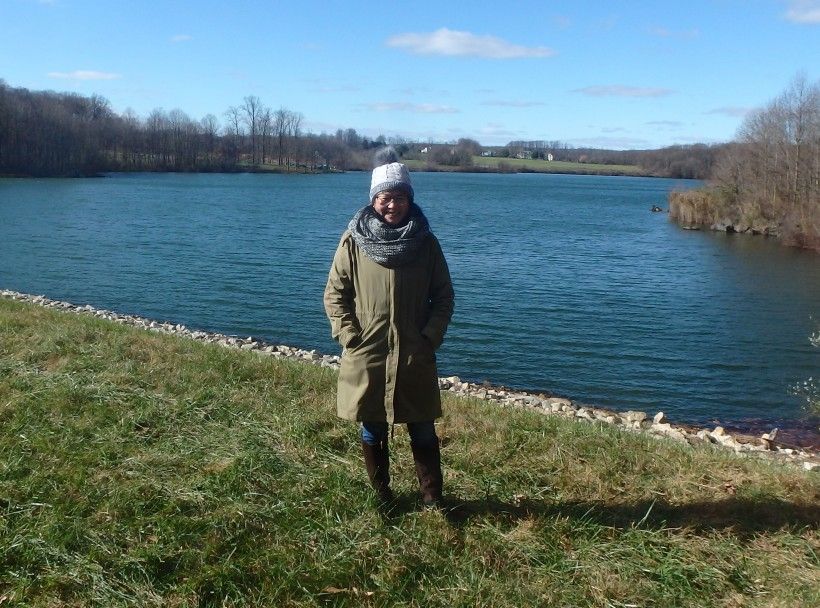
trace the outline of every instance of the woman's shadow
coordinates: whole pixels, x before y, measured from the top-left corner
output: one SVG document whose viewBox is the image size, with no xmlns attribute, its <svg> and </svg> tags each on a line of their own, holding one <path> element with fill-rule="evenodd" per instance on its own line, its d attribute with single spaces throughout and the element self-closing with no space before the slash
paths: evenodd
<svg viewBox="0 0 820 608">
<path fill-rule="evenodd" d="M 618 529 L 644 528 L 650 529 L 685 528 L 700 532 L 728 530 L 745 539 L 759 533 L 787 528 L 799 528 L 820 529 L 820 507 L 816 504 L 800 504 L 772 497 L 746 498 L 732 496 L 722 500 L 693 502 L 674 504 L 662 499 L 618 503 L 601 501 L 558 501 L 532 500 L 504 501 L 492 496 L 481 499 L 463 499 L 449 495 L 439 510 L 454 528 L 463 528 L 472 520 L 486 516 L 509 521 L 528 519 L 553 519 L 557 517 L 568 517 Z M 390 522 L 421 508 L 418 499 L 408 496 L 398 496 L 390 506 L 382 511 L 383 520 Z"/>
<path fill-rule="evenodd" d="M 526 499 L 509 503 L 491 496 L 478 500 L 462 500 L 452 497 L 448 499 L 443 510 L 448 521 L 455 527 L 463 527 L 472 519 L 487 515 L 510 520 L 540 518 L 570 517 L 620 529 L 640 527 L 650 529 L 658 529 L 684 527 L 696 531 L 730 530 L 741 537 L 750 537 L 758 533 L 792 527 L 816 529 L 820 528 L 820 507 L 816 504 L 799 504 L 772 497 L 751 498 L 728 497 L 723 500 L 673 504 L 661 499 L 619 503 L 599 501 L 534 501 Z"/>
</svg>

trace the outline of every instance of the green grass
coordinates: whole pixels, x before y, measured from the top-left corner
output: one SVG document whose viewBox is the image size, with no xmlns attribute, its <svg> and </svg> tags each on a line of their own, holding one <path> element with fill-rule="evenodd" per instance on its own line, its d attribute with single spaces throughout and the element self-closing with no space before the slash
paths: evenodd
<svg viewBox="0 0 820 608">
<path fill-rule="evenodd" d="M 636 165 L 614 165 L 557 161 L 548 162 L 547 160 L 473 156 L 473 167 L 466 170 L 480 170 L 522 172 L 563 173 L 576 174 L 628 175 L 635 176 L 646 175 L 646 172 Z M 420 160 L 403 160 L 411 170 L 425 170 L 428 166 L 427 162 Z M 457 168 L 441 166 L 438 168 L 443 171 L 452 170 L 460 170 Z"/>
<path fill-rule="evenodd" d="M 419 507 L 406 433 L 399 427 L 392 445 L 394 487 L 400 498 L 392 514 L 380 515 L 367 485 L 353 425 L 334 417 L 335 371 L 129 328 L 101 320 L 0 299 L 0 606 L 792 606 L 820 605 L 818 510 L 820 491 L 817 474 L 750 460 L 707 448 L 695 449 L 602 427 L 445 396 L 445 416 L 441 423 L 446 496 L 459 507 L 451 512 L 423 512 Z"/>
</svg>

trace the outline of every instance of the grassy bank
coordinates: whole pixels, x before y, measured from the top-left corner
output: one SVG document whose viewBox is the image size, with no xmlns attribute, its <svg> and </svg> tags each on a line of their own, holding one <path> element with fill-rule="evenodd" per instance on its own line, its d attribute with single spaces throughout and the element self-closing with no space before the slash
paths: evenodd
<svg viewBox="0 0 820 608">
<path fill-rule="evenodd" d="M 753 206 L 744 207 L 732 204 L 729 198 L 717 188 L 703 188 L 685 191 L 672 191 L 668 198 L 670 219 L 688 228 L 701 227 L 724 230 L 730 226 L 731 232 L 747 232 L 777 236 L 780 232 L 780 222 L 773 218 L 762 213 L 759 207 Z"/>
<path fill-rule="evenodd" d="M 818 509 L 820 485 L 816 474 L 745 459 L 707 448 L 696 449 L 602 427 L 445 396 L 446 415 L 441 424 L 446 493 L 459 508 L 449 513 L 419 511 L 406 434 L 398 427 L 394 444 L 394 486 L 401 500 L 392 514 L 380 517 L 368 490 L 353 425 L 334 418 L 335 371 L 271 358 L 0 299 L 0 604 L 4 606 L 384 606 L 807 606 L 820 604 Z"/>
<path fill-rule="evenodd" d="M 687 228 L 702 228 L 737 233 L 744 233 L 777 237 L 785 245 L 820 251 L 820 202 L 792 206 L 762 205 L 754 200 L 743 202 L 727 190 L 715 187 L 709 187 L 694 190 L 670 192 L 668 199 L 670 219 Z"/>
</svg>

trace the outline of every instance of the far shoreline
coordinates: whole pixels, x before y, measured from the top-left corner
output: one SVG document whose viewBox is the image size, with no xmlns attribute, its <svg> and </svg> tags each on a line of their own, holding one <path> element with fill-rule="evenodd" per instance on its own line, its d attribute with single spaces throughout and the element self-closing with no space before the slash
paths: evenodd
<svg viewBox="0 0 820 608">
<path fill-rule="evenodd" d="M 695 178 L 689 178 L 659 175 L 647 171 L 643 171 L 637 166 L 632 169 L 607 169 L 605 165 L 592 165 L 588 168 L 583 167 L 584 163 L 571 163 L 580 166 L 570 168 L 562 167 L 548 168 L 529 165 L 511 166 L 501 168 L 486 166 L 444 166 L 409 160 L 405 162 L 411 171 L 417 173 L 511 174 L 575 175 L 592 176 L 653 178 L 668 179 L 683 179 L 697 181 L 702 181 Z M 211 170 L 195 170 L 191 171 L 163 169 L 152 170 L 142 169 L 132 171 L 119 169 L 90 171 L 86 173 L 78 172 L 42 175 L 30 174 L 0 174 L 0 179 L 80 179 L 103 178 L 112 175 L 149 174 L 185 174 L 198 175 L 219 174 L 224 175 L 241 174 L 290 175 L 320 175 L 369 172 L 370 169 L 360 168 L 342 169 L 326 169 L 320 170 L 302 167 L 291 170 L 261 166 L 257 167 L 224 168 Z"/>
<path fill-rule="evenodd" d="M 248 170 L 226 171 L 182 171 L 162 170 L 152 171 L 148 170 L 128 171 L 116 170 L 85 174 L 55 175 L 36 175 L 0 174 L 0 179 L 97 179 L 116 175 L 161 174 L 197 175 L 222 175 L 249 174 L 295 176 L 310 176 L 355 173 L 369 173 L 369 170 L 359 169 L 332 171 L 294 171 Z M 474 174 L 521 175 L 530 174 L 616 177 L 702 181 L 695 178 L 671 177 L 645 173 L 634 173 L 595 171 L 531 170 L 502 171 L 493 169 L 435 168 L 426 167 L 413 170 L 413 173 L 451 173 Z"/>
</svg>

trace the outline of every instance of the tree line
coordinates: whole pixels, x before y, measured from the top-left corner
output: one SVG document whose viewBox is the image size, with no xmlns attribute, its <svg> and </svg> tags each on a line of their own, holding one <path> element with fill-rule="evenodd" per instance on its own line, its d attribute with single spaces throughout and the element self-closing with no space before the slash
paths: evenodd
<svg viewBox="0 0 820 608">
<path fill-rule="evenodd" d="M 514 157 L 525 150 L 531 157 L 563 161 L 640 166 L 645 174 L 668 177 L 706 179 L 711 175 L 716 159 L 726 145 L 673 146 L 654 150 L 608 150 L 574 147 L 559 141 L 514 141 L 491 149 L 473 139 L 464 138 L 447 145 L 426 145 L 395 138 L 388 141 L 383 135 L 371 140 L 352 129 L 341 129 L 332 135 L 304 133 L 302 114 L 285 108 L 272 109 L 255 96 L 247 96 L 238 104 L 227 108 L 219 118 L 211 113 L 198 120 L 179 109 L 154 109 L 144 120 L 129 110 L 117 114 L 106 99 L 97 95 L 87 97 L 72 93 L 12 88 L 0 79 L 0 174 L 32 176 L 90 175 L 110 171 L 302 171 L 371 169 L 372 149 L 390 142 L 404 158 L 413 158 L 456 170 L 473 170 L 475 157 L 489 150 L 497 156 Z M 426 146 L 431 152 L 425 156 L 419 151 Z"/>
<path fill-rule="evenodd" d="M 670 198 L 670 214 L 681 223 L 692 225 L 706 225 L 730 231 L 750 231 L 780 236 L 786 244 L 820 250 L 820 80 L 811 83 L 803 76 L 797 76 L 783 93 L 762 108 L 748 115 L 739 130 L 735 141 L 724 147 L 716 160 L 708 187 L 701 190 L 673 194 Z"/>
<path fill-rule="evenodd" d="M 246 96 L 242 103 L 228 108 L 223 114 L 224 124 L 212 113 L 197 121 L 181 110 L 155 109 L 143 120 L 129 110 L 119 114 L 114 112 L 106 99 L 96 94 L 88 97 L 72 93 L 12 88 L 0 79 L 0 174 L 27 176 L 79 176 L 111 171 L 252 171 L 256 170 L 315 171 L 332 167 L 341 170 L 369 167 L 372 150 L 387 143 L 384 137 L 371 140 L 350 129 L 319 135 L 302 132 L 302 114 L 282 107 L 273 111 L 256 96 Z"/>
</svg>

